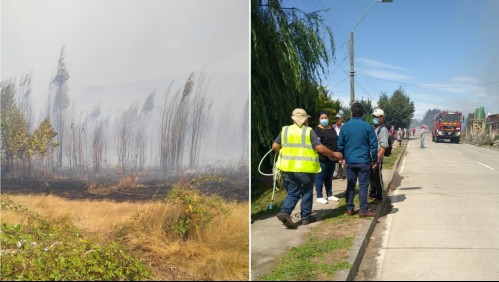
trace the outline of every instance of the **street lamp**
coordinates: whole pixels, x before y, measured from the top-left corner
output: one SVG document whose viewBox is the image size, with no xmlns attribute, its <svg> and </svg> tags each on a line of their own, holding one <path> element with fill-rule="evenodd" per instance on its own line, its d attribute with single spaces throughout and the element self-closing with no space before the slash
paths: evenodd
<svg viewBox="0 0 499 282">
<path fill-rule="evenodd" d="M 354 104 L 355 99 L 354 80 L 354 47 L 353 49 L 354 43 L 354 37 L 353 33 L 355 29 L 357 26 L 372 9 L 377 3 L 381 2 L 386 3 L 390 3 L 394 1 L 392 0 L 376 0 L 367 11 L 357 22 L 354 26 L 350 34 L 350 95 L 351 100 L 350 105 Z"/>
</svg>

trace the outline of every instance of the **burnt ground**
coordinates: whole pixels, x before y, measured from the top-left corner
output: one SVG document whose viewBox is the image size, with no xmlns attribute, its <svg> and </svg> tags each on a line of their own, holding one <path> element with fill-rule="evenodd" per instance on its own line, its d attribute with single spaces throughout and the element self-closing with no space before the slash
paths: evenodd
<svg viewBox="0 0 499 282">
<path fill-rule="evenodd" d="M 14 178 L 8 179 L 1 178 L 1 193 L 33 195 L 52 195 L 72 200 L 113 200 L 118 202 L 149 201 L 166 197 L 171 190 L 174 183 L 180 181 L 189 183 L 190 182 L 198 188 L 198 190 L 207 195 L 216 195 L 230 201 L 248 201 L 249 197 L 249 186 L 248 175 L 231 175 L 218 178 L 188 177 L 173 177 L 168 180 L 140 180 L 126 181 L 114 179 L 100 179 L 88 181 L 77 179 L 58 179 L 52 178 L 43 180 Z"/>
</svg>

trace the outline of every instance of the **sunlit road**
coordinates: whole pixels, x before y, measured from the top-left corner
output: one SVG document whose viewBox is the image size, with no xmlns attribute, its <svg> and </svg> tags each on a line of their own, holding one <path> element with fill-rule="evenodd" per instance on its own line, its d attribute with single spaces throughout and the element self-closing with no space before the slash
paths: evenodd
<svg viewBox="0 0 499 282">
<path fill-rule="evenodd" d="M 419 149 L 419 139 L 410 141 L 399 167 L 399 180 L 391 197 L 393 208 L 390 214 L 381 217 L 371 238 L 370 245 L 355 280 L 499 280 L 499 151 L 477 147 L 467 144 L 433 143 L 428 135 L 425 149 Z"/>
</svg>

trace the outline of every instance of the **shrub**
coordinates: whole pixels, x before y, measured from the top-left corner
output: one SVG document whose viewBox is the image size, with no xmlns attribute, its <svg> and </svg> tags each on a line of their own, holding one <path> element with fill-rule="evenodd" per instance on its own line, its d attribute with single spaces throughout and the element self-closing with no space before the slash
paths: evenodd
<svg viewBox="0 0 499 282">
<path fill-rule="evenodd" d="M 152 273 L 141 260 L 136 258 L 121 244 L 112 241 L 101 246 L 92 239 L 83 238 L 83 231 L 76 227 L 69 217 L 65 217 L 49 220 L 40 217 L 37 213 L 31 212 L 14 203 L 5 197 L 2 197 L 2 209 L 9 209 L 13 211 L 23 213 L 27 219 L 27 223 L 11 224 L 2 224 L 0 235 L 0 243 L 2 247 L 1 260 L 1 266 L 2 280 L 79 280 L 83 281 L 96 280 L 141 280 L 148 279 Z"/>
</svg>

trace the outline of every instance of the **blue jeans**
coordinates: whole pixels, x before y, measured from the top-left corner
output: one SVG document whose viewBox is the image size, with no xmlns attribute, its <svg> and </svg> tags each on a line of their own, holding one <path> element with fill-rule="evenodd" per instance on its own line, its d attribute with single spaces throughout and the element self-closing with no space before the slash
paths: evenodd
<svg viewBox="0 0 499 282">
<path fill-rule="evenodd" d="M 333 174 L 335 169 L 335 165 L 336 163 L 330 161 L 326 162 L 321 161 L 320 164 L 321 168 L 321 172 L 317 174 L 315 179 L 315 183 L 317 198 L 323 198 L 323 185 L 325 186 L 326 194 L 327 198 L 328 197 L 332 196 L 332 182 Z"/>
<path fill-rule="evenodd" d="M 302 198 L 301 207 L 301 219 L 308 219 L 312 212 L 313 194 L 313 190 L 314 178 L 315 174 L 309 173 L 284 172 L 284 178 L 287 195 L 284 201 L 281 211 L 285 213 L 291 214 L 294 209 L 300 198 Z"/>
<path fill-rule="evenodd" d="M 422 136 L 421 141 L 420 148 L 424 148 L 425 147 L 424 144 L 424 136 Z"/>
<path fill-rule="evenodd" d="M 359 182 L 359 193 L 360 209 L 360 213 L 368 212 L 368 206 L 367 199 L 369 180 L 371 167 L 370 164 L 350 164 L 346 164 L 347 181 L 346 200 L 346 204 L 347 210 L 352 211 L 354 210 L 355 206 L 353 201 L 355 196 L 355 188 L 358 178 Z"/>
</svg>

